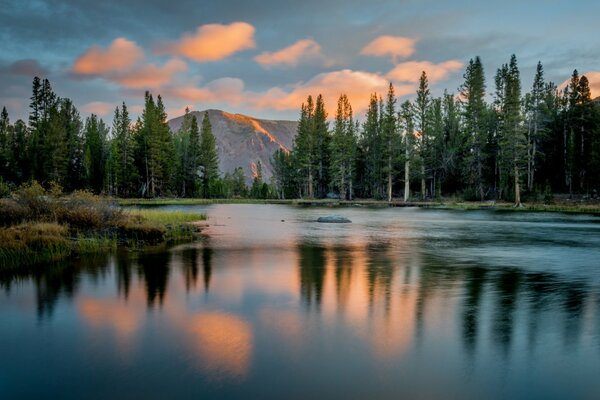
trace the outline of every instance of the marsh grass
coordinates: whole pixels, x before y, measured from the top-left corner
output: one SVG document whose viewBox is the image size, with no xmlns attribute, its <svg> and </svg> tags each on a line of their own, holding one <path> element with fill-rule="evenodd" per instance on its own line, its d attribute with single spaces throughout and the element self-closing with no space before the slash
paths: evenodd
<svg viewBox="0 0 600 400">
<path fill-rule="evenodd" d="M 73 255 L 98 254 L 113 251 L 120 245 L 141 250 L 144 246 L 176 241 L 192 240 L 197 237 L 199 228 L 189 223 L 206 219 L 204 214 L 177 211 L 147 210 L 124 210 L 111 199 L 82 191 L 75 192 L 69 195 L 63 195 L 59 187 L 53 184 L 49 190 L 34 182 L 20 188 L 9 198 L 0 199 L 0 269 L 12 268 L 44 262 L 56 261 Z"/>
</svg>

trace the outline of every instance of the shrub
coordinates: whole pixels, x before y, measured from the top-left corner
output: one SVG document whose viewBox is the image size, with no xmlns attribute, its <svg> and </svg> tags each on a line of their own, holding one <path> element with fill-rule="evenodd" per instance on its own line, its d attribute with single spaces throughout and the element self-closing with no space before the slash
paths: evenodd
<svg viewBox="0 0 600 400">
<path fill-rule="evenodd" d="M 0 199 L 0 226 L 8 226 L 17 224 L 21 223 L 27 219 L 28 213 L 28 209 L 15 201 L 11 199 Z"/>
</svg>

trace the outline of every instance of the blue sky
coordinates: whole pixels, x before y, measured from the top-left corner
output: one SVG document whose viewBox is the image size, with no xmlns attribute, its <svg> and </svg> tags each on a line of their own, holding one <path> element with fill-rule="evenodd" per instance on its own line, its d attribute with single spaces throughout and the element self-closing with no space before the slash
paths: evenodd
<svg viewBox="0 0 600 400">
<path fill-rule="evenodd" d="M 469 59 L 478 55 L 482 58 L 488 78 L 488 93 L 493 91 L 493 73 L 513 53 L 517 54 L 525 91 L 529 88 L 537 60 L 544 64 L 547 79 L 559 83 L 568 78 L 574 68 L 589 75 L 595 96 L 600 95 L 600 30 L 597 19 L 600 14 L 600 1 L 461 1 L 365 0 L 288 2 L 268 0 L 174 1 L 142 0 L 120 1 L 37 1 L 10 1 L 0 7 L 0 105 L 6 105 L 12 120 L 26 117 L 32 77 L 36 75 L 49 78 L 59 96 L 72 98 L 84 116 L 94 111 L 109 120 L 115 106 L 124 100 L 135 113 L 139 111 L 145 89 L 162 94 L 171 118 L 176 117 L 187 106 L 193 109 L 219 108 L 266 118 L 296 119 L 301 100 L 309 93 L 323 92 L 331 110 L 339 92 L 347 92 L 354 108 L 359 112 L 366 106 L 369 93 L 384 91 L 388 80 L 394 83 L 401 98 L 411 98 L 420 70 L 425 69 L 430 76 L 433 95 L 440 95 L 444 89 L 455 92 L 461 82 L 464 66 Z"/>
</svg>

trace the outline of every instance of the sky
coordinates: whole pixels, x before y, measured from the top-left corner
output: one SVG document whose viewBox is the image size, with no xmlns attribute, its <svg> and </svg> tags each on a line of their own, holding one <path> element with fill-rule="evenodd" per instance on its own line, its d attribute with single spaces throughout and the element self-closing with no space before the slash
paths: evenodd
<svg viewBox="0 0 600 400">
<path fill-rule="evenodd" d="M 94 112 L 109 121 L 116 106 L 125 101 L 134 116 L 141 111 L 145 90 L 162 95 L 170 118 L 181 115 L 186 107 L 195 110 L 214 108 L 269 119 L 298 119 L 300 105 L 309 94 L 323 94 L 331 117 L 340 93 L 347 93 L 358 117 L 365 110 L 371 92 L 385 94 L 388 83 L 392 82 L 401 101 L 412 98 L 421 71 L 427 71 L 433 95 L 457 91 L 468 60 L 480 55 L 486 71 L 488 93 L 493 91 L 493 76 L 497 68 L 508 61 L 512 52 L 517 55 L 524 91 L 530 88 L 537 62 L 542 60 L 546 79 L 559 84 L 568 78 L 575 67 L 591 79 L 593 96 L 600 96 L 600 2 L 596 0 L 508 0 L 493 2 L 483 1 L 351 0 L 339 1 L 229 0 L 207 1 L 177 0 L 104 0 L 0 0 L 0 106 L 6 106 L 12 121 L 27 117 L 33 75 L 48 78 L 58 96 L 72 98 L 84 117 Z"/>
</svg>

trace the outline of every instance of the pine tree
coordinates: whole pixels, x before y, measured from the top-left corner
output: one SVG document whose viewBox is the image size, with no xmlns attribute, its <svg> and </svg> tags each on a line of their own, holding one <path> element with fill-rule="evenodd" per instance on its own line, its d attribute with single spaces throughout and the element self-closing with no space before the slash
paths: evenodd
<svg viewBox="0 0 600 400">
<path fill-rule="evenodd" d="M 102 192 L 104 188 L 104 182 L 107 157 L 107 138 L 109 130 L 104 121 L 94 114 L 92 114 L 86 119 L 84 131 L 84 159 L 83 163 L 85 172 L 85 179 L 87 187 L 96 193 Z"/>
<path fill-rule="evenodd" d="M 462 108 L 462 113 L 464 121 L 464 134 L 466 141 L 464 150 L 465 160 L 464 176 L 469 185 L 474 188 L 478 198 L 483 201 L 485 197 L 485 192 L 484 167 L 486 162 L 485 145 L 487 138 L 486 126 L 485 79 L 484 70 L 480 58 L 476 57 L 475 61 L 471 59 L 464 75 L 465 81 L 461 87 L 460 92 Z"/>
<path fill-rule="evenodd" d="M 307 102 L 302 104 L 301 109 L 301 113 L 297 129 L 297 133 L 294 142 L 293 152 L 294 156 L 293 160 L 294 166 L 300 178 L 301 186 L 299 192 L 300 197 L 306 196 L 310 198 L 314 198 L 314 179 L 317 162 L 315 159 L 315 154 L 314 119 L 315 112 L 312 97 L 308 95 Z"/>
<path fill-rule="evenodd" d="M 199 162 L 198 164 L 201 176 L 202 191 L 204 197 L 211 197 L 210 186 L 213 181 L 218 177 L 218 165 L 219 161 L 215 137 L 212 132 L 212 127 L 209 119 L 208 112 L 205 112 L 202 122 L 200 141 Z"/>
<path fill-rule="evenodd" d="M 346 95 L 342 94 L 339 98 L 335 121 L 335 125 L 333 135 L 331 142 L 331 179 L 332 187 L 337 190 L 342 200 L 349 200 L 353 199 L 357 140 L 356 137 L 356 125 L 353 119 L 352 108 Z"/>
<path fill-rule="evenodd" d="M 361 145 L 364 153 L 365 165 L 365 180 L 367 185 L 366 194 L 371 197 L 379 198 L 383 198 L 382 172 L 383 168 L 382 163 L 381 151 L 383 143 L 381 137 L 381 132 L 379 120 L 379 110 L 377 94 L 372 94 L 370 99 L 363 126 L 363 130 Z"/>
<path fill-rule="evenodd" d="M 418 145 L 417 145 L 420 158 L 419 159 L 421 170 L 420 174 L 421 182 L 421 197 L 424 201 L 427 193 L 426 186 L 426 181 L 427 177 L 426 173 L 429 161 L 429 147 L 430 143 L 429 132 L 429 122 L 428 118 L 431 101 L 431 97 L 429 88 L 428 79 L 424 70 L 420 76 L 415 105 L 416 127 L 418 134 Z"/>
<path fill-rule="evenodd" d="M 8 113 L 4 106 L 0 115 L 0 180 L 6 180 L 10 175 L 10 160 L 9 141 L 10 131 L 13 130 L 9 120 Z"/>
<path fill-rule="evenodd" d="M 383 144 L 382 152 L 381 156 L 385 163 L 382 171 L 386 177 L 386 183 L 387 201 L 391 203 L 393 192 L 393 179 L 395 171 L 394 159 L 396 155 L 397 145 L 397 119 L 395 107 L 396 101 L 393 85 L 390 82 L 389 86 L 384 110 L 381 116 L 381 137 Z"/>
<path fill-rule="evenodd" d="M 403 141 L 402 145 L 404 150 L 404 194 L 403 199 L 406 203 L 410 198 L 411 162 L 414 156 L 415 144 L 414 110 L 414 109 L 410 101 L 406 101 L 401 104 L 399 115 L 399 120 L 401 123 L 403 134 Z"/>
<path fill-rule="evenodd" d="M 330 157 L 329 152 L 331 139 L 327 119 L 327 115 L 323 98 L 321 94 L 318 94 L 315 106 L 314 120 L 312 124 L 314 131 L 313 135 L 315 146 L 315 152 L 314 157 L 317 161 L 316 170 L 316 197 L 324 197 L 327 193 L 329 182 L 329 169 Z"/>
<path fill-rule="evenodd" d="M 514 201 L 516 206 L 521 206 L 521 195 L 520 184 L 522 164 L 525 158 L 526 142 L 521 109 L 521 89 L 520 76 L 517 64 L 516 56 L 512 55 L 509 65 L 502 69 L 501 75 L 499 79 L 503 93 L 500 110 L 502 123 L 501 128 L 501 134 L 499 143 L 501 152 L 500 157 L 505 176 L 512 178 L 512 187 L 514 191 Z M 511 180 L 505 179 L 505 184 L 509 185 Z"/>
<path fill-rule="evenodd" d="M 136 177 L 134 165 L 134 145 L 131 126 L 131 121 L 126 104 L 123 101 L 121 108 L 117 107 L 115 109 L 112 127 L 112 138 L 110 155 L 111 161 L 112 191 L 115 195 L 125 197 L 131 196 L 135 190 L 135 181 Z"/>
</svg>

